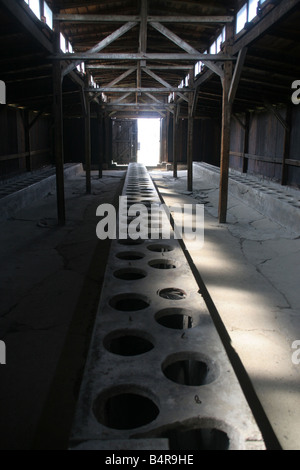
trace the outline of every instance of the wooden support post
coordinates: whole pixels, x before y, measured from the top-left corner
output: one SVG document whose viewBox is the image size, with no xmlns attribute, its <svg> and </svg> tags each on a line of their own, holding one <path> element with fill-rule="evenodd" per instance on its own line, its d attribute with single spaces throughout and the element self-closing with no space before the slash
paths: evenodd
<svg viewBox="0 0 300 470">
<path fill-rule="evenodd" d="M 98 105 L 97 110 L 97 125 L 98 139 L 98 143 L 99 149 L 98 147 L 99 155 L 99 163 L 98 174 L 100 180 L 103 176 L 103 169 L 102 165 L 103 159 L 103 118 L 100 107 Z"/>
<path fill-rule="evenodd" d="M 57 200 L 58 222 L 59 225 L 65 225 L 66 218 L 65 211 L 65 202 L 64 179 L 64 165 L 63 142 L 63 110 L 62 87 L 62 80 L 61 65 L 59 61 L 53 61 L 53 105 L 54 127 L 54 148 L 56 167 L 56 186 Z M 54 24 L 54 35 L 55 53 L 60 53 L 60 33 L 59 22 L 55 21 Z"/>
<path fill-rule="evenodd" d="M 163 144 L 162 146 L 163 138 L 163 118 L 161 118 L 160 121 L 160 147 L 159 162 L 162 163 L 163 163 Z"/>
<path fill-rule="evenodd" d="M 250 121 L 250 113 L 248 112 L 246 112 L 245 126 L 244 129 L 245 134 L 244 139 L 244 147 L 243 151 L 244 155 L 243 160 L 243 167 L 242 172 L 246 174 L 248 171 L 248 159 L 246 156 L 249 152 L 249 141 Z"/>
<path fill-rule="evenodd" d="M 176 178 L 177 178 L 178 174 L 177 169 L 177 142 L 178 118 L 177 111 L 178 105 L 176 105 L 174 110 L 173 119 L 173 177 Z"/>
<path fill-rule="evenodd" d="M 292 119 L 292 106 L 288 104 L 287 109 L 286 118 L 286 122 L 287 126 L 285 127 L 284 146 L 284 151 L 283 156 L 282 167 L 281 184 L 286 186 L 287 182 L 287 169 L 286 160 L 290 158 L 290 139 L 291 135 Z"/>
<path fill-rule="evenodd" d="M 171 112 L 167 111 L 166 120 L 166 161 L 169 162 L 169 139 L 170 121 L 170 113 Z"/>
<path fill-rule="evenodd" d="M 24 121 L 25 141 L 25 152 L 27 153 L 26 160 L 26 171 L 28 172 L 32 171 L 31 153 L 30 136 L 30 119 L 29 110 L 25 109 L 27 110 L 24 110 L 24 118 L 23 123 Z"/>
<path fill-rule="evenodd" d="M 104 120 L 105 132 L 105 160 L 107 168 L 109 167 L 111 158 L 111 120 L 109 116 L 106 116 Z"/>
<path fill-rule="evenodd" d="M 147 47 L 147 24 L 148 4 L 148 0 L 141 0 L 140 5 L 141 3 L 140 14 L 140 21 L 139 44 L 139 53 L 146 53 Z M 137 88 L 141 88 L 142 84 L 141 74 L 142 72 L 142 67 L 146 66 L 146 60 L 140 60 L 137 64 Z M 136 92 L 136 104 L 138 104 L 141 93 Z"/>
<path fill-rule="evenodd" d="M 91 195 L 91 125 L 90 106 L 89 96 L 88 92 L 85 92 L 85 99 L 86 111 L 84 116 L 85 126 L 85 160 L 86 182 L 86 193 Z M 86 74 L 85 85 L 87 89 L 89 86 L 89 73 Z"/>
<path fill-rule="evenodd" d="M 167 162 L 167 145 L 166 141 L 167 131 L 166 127 L 167 125 L 167 120 L 166 118 L 162 118 L 161 121 L 161 162 Z"/>
<path fill-rule="evenodd" d="M 222 124 L 221 147 L 220 183 L 219 202 L 219 223 L 226 223 L 227 213 L 228 198 L 229 166 L 230 144 L 231 118 L 232 102 L 229 102 L 229 94 L 233 72 L 233 63 L 230 61 L 224 63 L 224 78 L 222 82 L 223 86 L 222 109 Z M 233 25 L 226 25 L 226 36 L 225 53 L 231 53 L 233 33 Z"/>
<path fill-rule="evenodd" d="M 194 94 L 190 92 L 189 96 L 188 109 L 188 124 L 187 147 L 187 191 L 193 191 L 193 129 L 194 125 L 193 112 Z M 193 85 L 194 75 L 192 70 L 190 73 L 190 81 L 189 86 L 192 87 Z"/>
</svg>

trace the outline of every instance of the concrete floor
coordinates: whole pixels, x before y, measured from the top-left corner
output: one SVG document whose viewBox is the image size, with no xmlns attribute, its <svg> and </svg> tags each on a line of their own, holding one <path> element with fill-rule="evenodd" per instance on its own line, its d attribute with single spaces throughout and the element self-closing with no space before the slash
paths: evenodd
<svg viewBox="0 0 300 470">
<path fill-rule="evenodd" d="M 66 449 L 103 279 L 109 243 L 100 241 L 95 237 L 96 207 L 103 202 L 113 202 L 120 191 L 124 172 L 104 172 L 103 181 L 93 174 L 93 195 L 86 196 L 84 175 L 80 174 L 66 182 L 67 224 L 62 228 L 56 227 L 56 205 L 53 193 L 15 214 L 15 218 L 1 223 L 0 243 L 0 338 L 5 341 L 7 349 L 7 365 L 0 367 L 0 449 Z M 292 363 L 292 342 L 300 339 L 299 282 L 300 232 L 289 231 L 231 195 L 229 199 L 228 224 L 220 225 L 217 220 L 218 188 L 200 176 L 195 176 L 194 194 L 186 194 L 186 172 L 180 172 L 177 180 L 173 180 L 171 172 L 154 171 L 152 174 L 167 204 L 177 201 L 205 203 L 205 242 L 201 252 L 187 243 L 198 280 L 206 284 L 208 305 L 259 423 L 263 428 L 269 448 L 276 447 L 276 438 L 283 449 L 300 449 L 299 422 L 300 366 Z"/>
<path fill-rule="evenodd" d="M 230 354 L 230 349 L 233 354 L 241 381 L 247 376 L 251 382 L 245 385 L 245 392 L 249 395 L 257 420 L 262 427 L 270 447 L 276 447 L 276 438 L 282 449 L 300 450 L 299 424 L 300 420 L 300 365 L 294 365 L 292 361 L 292 342 L 300 339 L 300 296 L 299 289 L 300 267 L 300 225 L 298 232 L 283 227 L 234 196 L 229 195 L 228 220 L 226 225 L 220 225 L 217 218 L 218 206 L 218 189 L 216 185 L 208 181 L 205 173 L 198 172 L 194 177 L 194 189 L 192 194 L 186 191 L 186 172 L 179 172 L 178 179 L 174 180 L 171 172 L 159 172 L 155 171 L 151 173 L 167 205 L 175 203 L 205 203 L 205 240 L 203 248 L 199 250 L 190 242 L 185 242 L 191 258 L 207 289 L 211 312 Z M 291 191 L 286 189 L 278 185 L 280 191 Z M 249 393 L 252 384 L 254 389 Z M 276 435 L 272 437 L 272 429 Z"/>
<path fill-rule="evenodd" d="M 14 218 L 1 223 L 0 238 L 0 339 L 6 341 L 7 365 L 0 365 L 0 414 L 1 418 L 0 435 L 0 448 L 5 450 L 40 449 L 67 449 L 73 416 L 101 289 L 109 245 L 107 241 L 100 242 L 96 236 L 96 208 L 103 202 L 113 203 L 121 188 L 125 172 L 112 171 L 105 172 L 102 181 L 93 173 L 91 195 L 85 195 L 85 176 L 82 172 L 66 181 L 66 202 L 67 222 L 65 227 L 58 227 L 56 223 L 56 198 L 53 192 L 14 214 Z"/>
</svg>

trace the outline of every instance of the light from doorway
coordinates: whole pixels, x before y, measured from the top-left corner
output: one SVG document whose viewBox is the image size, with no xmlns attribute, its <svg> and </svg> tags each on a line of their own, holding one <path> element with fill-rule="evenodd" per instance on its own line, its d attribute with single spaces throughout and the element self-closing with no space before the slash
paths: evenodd
<svg viewBox="0 0 300 470">
<path fill-rule="evenodd" d="M 161 123 L 160 119 L 148 118 L 139 118 L 138 121 L 138 150 L 137 159 L 138 163 L 142 163 L 146 166 L 155 166 L 159 163 L 160 151 L 160 131 Z"/>
</svg>

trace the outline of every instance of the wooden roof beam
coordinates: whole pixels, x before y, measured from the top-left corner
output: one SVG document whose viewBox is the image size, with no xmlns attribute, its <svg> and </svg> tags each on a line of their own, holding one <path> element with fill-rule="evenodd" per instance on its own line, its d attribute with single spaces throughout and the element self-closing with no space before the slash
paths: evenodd
<svg viewBox="0 0 300 470">
<path fill-rule="evenodd" d="M 117 104 L 121 103 L 121 102 L 132 94 L 131 92 L 127 93 L 126 93 L 122 95 L 122 96 L 117 99 L 113 101 L 110 101 L 110 104 Z"/>
<path fill-rule="evenodd" d="M 48 57 L 52 60 L 64 60 L 79 61 L 79 63 L 90 60 L 111 60 L 115 61 L 122 60 L 134 61 L 143 60 L 174 61 L 185 61 L 189 62 L 194 61 L 201 61 L 206 63 L 210 61 L 214 62 L 235 61 L 237 57 L 225 54 L 202 54 L 197 52 L 193 54 L 177 53 L 147 53 L 143 54 L 137 53 L 92 53 L 88 51 L 83 53 L 61 53 Z"/>
<path fill-rule="evenodd" d="M 54 14 L 54 19 L 61 22 L 76 23 L 119 23 L 132 21 L 137 22 L 141 21 L 141 17 L 136 15 L 112 15 L 90 14 Z M 206 24 L 209 23 L 216 24 L 220 23 L 222 24 L 234 22 L 234 16 L 149 16 L 147 19 L 148 22 L 156 21 L 166 23 L 202 23 Z"/>
<path fill-rule="evenodd" d="M 151 26 L 174 43 L 187 52 L 192 55 L 194 54 L 198 54 L 199 52 L 185 41 L 178 36 L 160 23 L 158 22 L 150 22 Z M 202 62 L 210 69 L 222 78 L 224 77 L 224 73 L 222 69 L 217 65 L 210 61 L 203 59 Z"/>
<path fill-rule="evenodd" d="M 228 101 L 230 105 L 232 105 L 234 101 L 238 87 L 240 80 L 241 75 L 247 52 L 247 47 L 244 47 L 244 48 L 240 50 L 236 64 L 230 87 L 230 89 L 228 95 Z"/>
<path fill-rule="evenodd" d="M 166 87 L 162 88 L 146 87 L 139 88 L 135 87 L 107 87 L 103 86 L 105 87 L 95 88 L 89 88 L 85 91 L 92 93 L 97 93 L 101 92 L 110 93 L 137 93 L 135 92 L 142 93 L 158 93 L 162 94 L 163 93 L 167 94 L 173 92 L 179 93 L 178 92 L 178 87 Z M 185 88 L 184 92 L 191 92 L 195 91 L 193 89 Z"/>
<path fill-rule="evenodd" d="M 88 50 L 86 54 L 92 54 L 97 53 L 101 50 L 102 50 L 131 29 L 135 26 L 136 26 L 137 22 L 128 22 L 108 36 L 101 41 L 92 48 Z M 73 70 L 78 65 L 83 61 L 79 59 L 74 63 L 72 63 L 65 68 L 62 73 L 63 77 Z"/>
<path fill-rule="evenodd" d="M 183 70 L 192 70 L 194 67 L 194 65 L 187 65 L 184 64 L 180 65 L 169 65 L 171 66 L 163 65 L 147 65 L 148 69 L 153 70 L 166 70 L 171 71 L 178 70 L 182 71 Z M 93 64 L 87 64 L 85 69 L 102 70 L 121 70 L 128 69 L 128 65 L 117 65 L 103 64 L 99 65 Z M 137 69 L 137 67 L 134 68 Z"/>
<path fill-rule="evenodd" d="M 167 88 L 171 88 L 172 86 L 167 82 L 156 74 L 146 67 L 143 68 L 143 69 L 147 74 Z M 188 101 L 188 98 L 183 95 L 185 94 L 178 92 L 178 96 L 187 101 Z"/>
<path fill-rule="evenodd" d="M 137 67 L 132 67 L 106 85 L 108 87 L 113 87 L 116 85 L 125 78 L 130 75 L 134 72 L 135 72 L 136 68 Z M 102 92 L 98 92 L 93 98 L 94 99 L 101 95 Z"/>
</svg>

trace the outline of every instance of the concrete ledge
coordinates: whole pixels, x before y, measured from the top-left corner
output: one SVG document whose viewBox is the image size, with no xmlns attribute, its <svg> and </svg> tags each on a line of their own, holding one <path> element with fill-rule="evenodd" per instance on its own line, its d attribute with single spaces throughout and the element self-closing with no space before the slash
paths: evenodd
<svg viewBox="0 0 300 470">
<path fill-rule="evenodd" d="M 24 188 L 14 192 L 0 199 L 0 222 L 8 219 L 14 216 L 15 212 L 29 205 L 38 199 L 45 197 L 48 193 L 56 190 L 56 176 L 54 172 L 53 176 L 46 177 L 40 181 L 32 184 Z M 82 171 L 82 164 L 73 164 L 71 165 L 66 165 L 64 171 L 65 179 L 75 176 Z"/>
<path fill-rule="evenodd" d="M 241 200 L 248 205 L 282 226 L 293 232 L 298 233 L 300 225 L 300 191 L 296 189 L 288 187 L 284 187 L 278 184 L 266 180 L 262 180 L 252 175 L 244 175 L 231 170 L 229 178 L 229 193 L 233 196 Z M 210 184 L 217 187 L 219 186 L 220 176 L 220 172 L 219 168 L 203 163 L 196 162 L 193 164 L 194 176 L 204 180 L 206 184 Z"/>
</svg>

